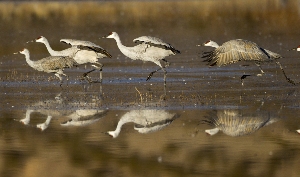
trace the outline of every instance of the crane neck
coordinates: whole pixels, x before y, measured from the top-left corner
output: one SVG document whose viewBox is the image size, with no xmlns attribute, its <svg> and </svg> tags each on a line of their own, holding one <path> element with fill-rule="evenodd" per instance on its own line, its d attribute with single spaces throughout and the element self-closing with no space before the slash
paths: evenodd
<svg viewBox="0 0 300 177">
<path fill-rule="evenodd" d="M 127 47 L 123 45 L 121 41 L 119 36 L 117 34 L 114 39 L 116 40 L 117 45 L 120 50 L 122 50 L 122 48 Z"/>
<path fill-rule="evenodd" d="M 120 132 L 122 127 L 125 123 L 132 122 L 133 122 L 132 117 L 127 115 L 126 113 L 119 121 L 115 130 L 114 131 L 110 131 L 110 133 L 115 139 L 119 134 Z"/>
<path fill-rule="evenodd" d="M 215 48 L 219 48 L 219 46 L 216 42 L 212 41 L 211 41 L 209 45 L 210 46 Z"/>
<path fill-rule="evenodd" d="M 47 49 L 51 56 L 58 56 L 59 55 L 58 52 L 53 50 L 50 45 L 48 41 L 48 39 L 47 41 L 46 38 L 44 43 Z"/>
<path fill-rule="evenodd" d="M 34 63 L 35 65 L 34 60 L 33 62 L 30 58 L 30 56 L 29 52 L 27 52 L 23 55 L 25 55 L 26 62 L 27 62 L 29 66 L 34 67 Z"/>
</svg>

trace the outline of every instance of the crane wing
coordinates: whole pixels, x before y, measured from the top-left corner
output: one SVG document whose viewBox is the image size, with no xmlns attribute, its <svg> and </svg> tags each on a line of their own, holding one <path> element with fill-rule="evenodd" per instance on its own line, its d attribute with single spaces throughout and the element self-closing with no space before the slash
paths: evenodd
<svg viewBox="0 0 300 177">
<path fill-rule="evenodd" d="M 112 56 L 104 49 L 100 46 L 88 41 L 77 40 L 73 39 L 62 39 L 59 41 L 76 47 L 82 50 L 86 50 L 95 51 L 96 53 L 100 53 L 107 56 L 107 57 L 111 58 Z"/>
<path fill-rule="evenodd" d="M 172 46 L 170 44 L 166 43 L 160 39 L 155 37 L 147 36 L 141 36 L 141 37 L 134 39 L 133 42 L 138 43 L 144 43 L 154 46 L 159 47 L 163 47 L 164 49 L 171 50 L 174 54 L 179 53 L 180 53 L 180 51 L 176 49 Z"/>
<path fill-rule="evenodd" d="M 73 46 L 76 46 L 80 45 L 92 47 L 103 48 L 101 47 L 100 46 L 88 41 L 85 41 L 73 39 L 62 39 L 59 41 Z"/>
<path fill-rule="evenodd" d="M 88 46 L 78 45 L 77 48 L 82 50 L 86 50 L 95 51 L 96 53 L 100 53 L 107 56 L 107 57 L 112 58 L 112 57 L 105 49 L 97 47 L 92 46 Z"/>
<path fill-rule="evenodd" d="M 215 65 L 220 66 L 234 63 L 240 61 L 253 61 L 264 62 L 274 58 L 278 58 L 279 54 L 276 54 L 267 50 L 263 49 L 253 42 L 239 39 L 237 40 L 232 40 L 225 43 L 221 46 L 203 56 L 205 62 L 210 62 L 208 63 L 211 67 Z"/>
</svg>

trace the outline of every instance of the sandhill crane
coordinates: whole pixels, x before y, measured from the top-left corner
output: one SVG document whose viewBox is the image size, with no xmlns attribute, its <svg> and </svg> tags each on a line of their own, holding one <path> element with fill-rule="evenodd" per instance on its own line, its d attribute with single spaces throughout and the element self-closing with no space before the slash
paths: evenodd
<svg viewBox="0 0 300 177">
<path fill-rule="evenodd" d="M 203 120 L 206 122 L 211 125 L 215 126 L 216 128 L 205 130 L 206 133 L 210 135 L 214 135 L 220 131 L 220 130 L 224 132 L 226 134 L 230 136 L 242 136 L 247 135 L 253 133 L 261 128 L 265 126 L 273 123 L 277 121 L 278 119 L 274 117 L 270 117 L 270 115 L 266 113 L 265 115 L 261 113 L 262 114 L 256 114 L 245 115 L 241 114 L 238 110 L 218 110 L 216 114 L 210 115 L 207 120 Z"/>
<path fill-rule="evenodd" d="M 70 68 L 77 65 L 76 61 L 73 58 L 64 56 L 50 56 L 36 61 L 32 61 L 30 58 L 30 54 L 28 49 L 24 48 L 24 49 L 20 51 L 20 53 L 25 55 L 26 61 L 27 62 L 29 66 L 38 71 L 42 71 L 48 73 L 55 73 L 55 76 L 57 76 L 61 82 L 60 86 L 62 83 L 62 77 L 59 75 L 62 75 L 67 76 L 67 75 L 63 73 L 64 68 Z"/>
<path fill-rule="evenodd" d="M 34 41 L 39 42 L 45 44 L 46 47 L 51 56 L 66 56 L 73 57 L 76 62 L 80 65 L 90 63 L 94 64 L 92 66 L 96 68 L 83 74 L 83 77 L 87 79 L 90 83 L 93 82 L 88 76 L 88 74 L 99 68 L 100 74 L 100 82 L 102 82 L 102 70 L 103 64 L 99 63 L 98 60 L 99 59 L 107 57 L 111 58 L 112 57 L 106 50 L 101 47 L 100 46 L 88 41 L 84 41 L 72 39 L 62 39 L 59 41 L 70 45 L 73 46 L 69 48 L 61 51 L 54 51 L 51 47 L 48 41 L 44 36 L 40 36 Z"/>
<path fill-rule="evenodd" d="M 208 65 L 212 66 L 216 65 L 219 66 L 223 66 L 229 64 L 235 63 L 239 61 L 254 61 L 254 63 L 258 66 L 261 71 L 262 75 L 264 72 L 260 65 L 261 63 L 275 61 L 280 67 L 287 81 L 293 84 L 295 84 L 295 82 L 291 80 L 291 79 L 287 77 L 281 65 L 277 60 L 276 62 L 277 59 L 282 58 L 282 56 L 278 54 L 262 48 L 255 43 L 253 42 L 241 39 L 237 39 L 235 40 L 231 40 L 227 42 L 226 42 L 220 46 L 215 42 L 210 40 L 198 46 L 208 46 L 216 48 L 215 50 L 209 52 L 205 52 L 202 58 L 207 58 L 203 61 L 208 63 Z M 244 76 L 241 80 L 245 78 Z"/>
<path fill-rule="evenodd" d="M 169 62 L 163 58 L 171 55 L 175 55 L 180 53 L 180 51 L 175 49 L 174 47 L 158 38 L 149 36 L 142 36 L 133 40 L 133 42 L 137 43 L 141 43 L 140 44 L 133 47 L 127 47 L 123 45 L 118 34 L 115 32 L 111 32 L 108 36 L 104 36 L 107 38 L 111 38 L 115 39 L 118 47 L 123 54 L 129 58 L 133 59 L 134 60 L 140 60 L 153 62 L 159 66 L 160 68 L 152 72 L 148 75 L 147 80 L 149 80 L 156 71 L 163 70 L 164 72 L 164 85 L 166 88 L 166 76 L 167 72 L 165 69 L 165 67 L 169 66 Z M 160 62 L 160 60 L 164 61 L 165 62 L 165 66 L 163 67 Z"/>
<path fill-rule="evenodd" d="M 162 129 L 167 126 L 174 120 L 179 117 L 179 115 L 174 113 L 170 113 L 164 110 L 131 110 L 123 115 L 119 121 L 115 130 L 113 131 L 108 131 L 107 134 L 114 138 L 118 137 L 119 134 L 123 125 L 126 123 L 130 122 L 134 122 L 135 124 L 134 129 L 138 131 L 140 133 L 148 133 L 157 131 Z"/>
<path fill-rule="evenodd" d="M 296 130 L 297 132 L 298 133 L 300 134 L 300 129 Z"/>
</svg>

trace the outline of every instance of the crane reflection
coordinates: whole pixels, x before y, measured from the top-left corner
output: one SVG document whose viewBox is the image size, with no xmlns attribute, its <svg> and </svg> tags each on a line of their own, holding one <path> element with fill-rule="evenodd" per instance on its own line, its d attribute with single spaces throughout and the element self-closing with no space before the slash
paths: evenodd
<svg viewBox="0 0 300 177">
<path fill-rule="evenodd" d="M 109 135 L 114 138 L 118 137 L 121 131 L 122 126 L 127 123 L 132 122 L 135 124 L 134 129 L 140 133 L 144 133 L 144 134 L 158 131 L 166 127 L 172 123 L 175 119 L 179 117 L 179 115 L 175 113 L 171 113 L 164 110 L 131 110 L 123 115 L 120 119 L 115 130 L 106 132 Z"/>
<path fill-rule="evenodd" d="M 235 137 L 236 136 L 242 136 L 251 134 L 263 127 L 271 124 L 279 120 L 279 118 L 275 116 L 271 116 L 269 112 L 267 112 L 259 111 L 247 114 L 248 113 L 243 113 L 243 110 L 213 110 L 210 115 L 206 117 L 208 119 L 204 120 L 202 120 L 210 125 L 215 126 L 215 128 L 205 130 L 206 133 L 210 135 L 214 135 L 221 131 L 225 134 L 231 136 Z"/>
</svg>

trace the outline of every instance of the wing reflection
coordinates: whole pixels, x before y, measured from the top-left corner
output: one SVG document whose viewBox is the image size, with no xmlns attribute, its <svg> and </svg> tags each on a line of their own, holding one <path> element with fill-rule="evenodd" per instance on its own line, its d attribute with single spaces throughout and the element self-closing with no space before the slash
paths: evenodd
<svg viewBox="0 0 300 177">
<path fill-rule="evenodd" d="M 67 117 L 71 118 L 70 119 L 66 121 L 61 123 L 61 125 L 66 127 L 67 126 L 83 126 L 92 124 L 96 122 L 106 115 L 107 111 L 107 110 L 86 109 L 85 109 L 79 110 L 77 110 L 73 113 L 67 116 Z"/>
<path fill-rule="evenodd" d="M 37 124 L 35 127 L 40 129 L 43 131 L 48 128 L 53 117 L 65 117 L 69 118 L 69 120 L 61 123 L 62 126 L 82 126 L 91 124 L 96 122 L 106 115 L 107 110 L 96 109 L 98 107 L 93 104 L 99 100 L 94 98 L 89 101 L 85 100 L 84 102 L 76 101 L 71 101 L 67 99 L 62 98 L 60 93 L 54 98 L 56 99 L 41 101 L 37 102 L 31 106 L 26 110 L 26 117 L 18 121 L 26 125 L 30 125 L 31 113 L 39 113 L 47 116 L 45 122 Z M 92 108 L 87 108 L 86 104 L 87 105 Z"/>
<path fill-rule="evenodd" d="M 123 115 L 119 121 L 115 130 L 113 131 L 108 131 L 107 134 L 108 134 L 114 138 L 118 137 L 119 134 L 123 125 L 127 123 L 131 122 L 135 123 L 134 129 L 138 131 L 140 133 L 146 133 L 155 132 L 160 130 L 171 124 L 175 119 L 179 117 L 179 115 L 175 113 L 170 113 L 164 110 L 131 110 Z"/>
<path fill-rule="evenodd" d="M 232 136 L 242 136 L 247 135 L 253 133 L 261 128 L 265 126 L 273 123 L 277 121 L 278 119 L 270 116 L 270 114 L 268 113 L 257 112 L 249 114 L 243 114 L 241 110 L 217 110 L 219 111 L 214 111 L 211 115 L 206 118 L 208 119 L 203 121 L 205 122 L 216 127 L 216 128 L 205 130 L 206 133 L 210 135 L 214 135 L 221 131 L 227 135 Z"/>
</svg>

